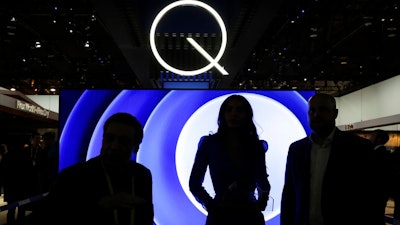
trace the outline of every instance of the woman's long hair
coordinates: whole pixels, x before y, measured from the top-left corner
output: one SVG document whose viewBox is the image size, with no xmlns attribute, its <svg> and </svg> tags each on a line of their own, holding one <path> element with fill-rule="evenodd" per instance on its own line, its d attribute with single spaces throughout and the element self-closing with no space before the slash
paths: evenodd
<svg viewBox="0 0 400 225">
<path fill-rule="evenodd" d="M 240 95 L 234 94 L 225 99 L 220 108 L 219 114 L 218 117 L 218 133 L 224 135 L 226 132 L 228 128 L 227 122 L 225 121 L 224 114 L 227 110 L 227 109 L 229 102 L 235 99 L 240 101 L 243 104 L 245 112 L 245 124 L 243 128 L 243 132 L 251 137 L 256 138 L 258 139 L 258 135 L 257 132 L 256 127 L 253 121 L 253 111 L 251 106 L 248 100 L 244 97 Z"/>
</svg>

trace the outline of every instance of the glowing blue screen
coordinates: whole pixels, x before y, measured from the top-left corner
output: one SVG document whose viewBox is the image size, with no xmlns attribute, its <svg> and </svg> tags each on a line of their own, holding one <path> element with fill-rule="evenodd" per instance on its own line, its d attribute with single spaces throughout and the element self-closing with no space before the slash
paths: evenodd
<svg viewBox="0 0 400 225">
<path fill-rule="evenodd" d="M 76 163 L 85 161 L 99 154 L 101 144 L 103 123 L 112 114 L 119 112 L 128 112 L 136 116 L 144 127 L 144 137 L 138 155 L 133 158 L 151 170 L 153 177 L 153 192 L 155 216 L 154 221 L 156 225 L 204 225 L 207 213 L 196 201 L 189 191 L 188 182 L 191 169 L 199 140 L 201 136 L 217 132 L 217 119 L 219 108 L 225 98 L 232 94 L 239 94 L 245 96 L 251 103 L 254 113 L 254 118 L 259 136 L 268 143 L 268 150 L 265 155 L 269 180 L 272 187 L 267 208 L 263 213 L 268 225 L 279 224 L 281 194 L 283 186 L 285 165 L 288 147 L 294 141 L 305 137 L 310 131 L 307 124 L 307 100 L 314 92 L 310 91 L 253 90 L 158 90 L 63 90 L 60 94 L 60 169 Z M 211 181 L 207 172 L 205 187 L 209 193 L 213 193 Z"/>
</svg>

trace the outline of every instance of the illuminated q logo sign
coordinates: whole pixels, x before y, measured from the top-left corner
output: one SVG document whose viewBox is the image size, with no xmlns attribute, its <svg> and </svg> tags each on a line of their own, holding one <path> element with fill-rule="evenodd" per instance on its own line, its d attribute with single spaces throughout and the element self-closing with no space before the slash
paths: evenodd
<svg viewBox="0 0 400 225">
<path fill-rule="evenodd" d="M 177 74 L 184 76 L 192 76 L 196 75 L 201 74 L 209 70 L 213 67 L 215 67 L 224 75 L 228 75 L 228 73 L 218 62 L 221 58 L 226 48 L 227 40 L 227 34 L 225 25 L 222 19 L 216 11 L 208 5 L 202 2 L 193 0 L 182 0 L 174 2 L 168 5 L 159 12 L 155 18 L 152 24 L 150 32 L 150 44 L 152 52 L 156 59 L 165 69 Z M 210 63 L 204 67 L 196 70 L 187 71 L 174 68 L 164 61 L 158 52 L 156 47 L 155 40 L 155 31 L 158 24 L 162 18 L 167 12 L 176 7 L 181 6 L 189 6 L 187 5 L 200 7 L 208 11 L 217 21 L 221 29 L 222 34 L 222 38 L 221 47 L 216 57 L 214 58 L 209 55 L 195 40 L 189 37 L 185 39 L 201 54 L 201 55 L 207 59 Z"/>
</svg>

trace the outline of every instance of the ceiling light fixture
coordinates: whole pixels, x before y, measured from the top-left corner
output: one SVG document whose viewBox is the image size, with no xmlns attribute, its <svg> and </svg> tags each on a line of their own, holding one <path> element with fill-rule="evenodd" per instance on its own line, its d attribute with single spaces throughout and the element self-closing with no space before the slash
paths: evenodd
<svg viewBox="0 0 400 225">
<path fill-rule="evenodd" d="M 35 44 L 35 48 L 41 48 L 42 47 L 40 41 L 36 41 Z"/>
</svg>

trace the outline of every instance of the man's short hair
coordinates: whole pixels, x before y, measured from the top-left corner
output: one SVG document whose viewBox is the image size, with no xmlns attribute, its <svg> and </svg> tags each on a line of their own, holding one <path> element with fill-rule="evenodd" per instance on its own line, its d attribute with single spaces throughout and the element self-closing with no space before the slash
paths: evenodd
<svg viewBox="0 0 400 225">
<path fill-rule="evenodd" d="M 143 128 L 141 124 L 136 117 L 128 113 L 123 112 L 119 112 L 114 114 L 108 118 L 104 124 L 103 129 L 104 134 L 106 130 L 111 123 L 119 123 L 127 125 L 133 127 L 135 131 L 134 136 L 135 134 L 135 140 L 134 140 L 136 144 L 140 144 L 142 142 L 143 136 Z"/>
</svg>

